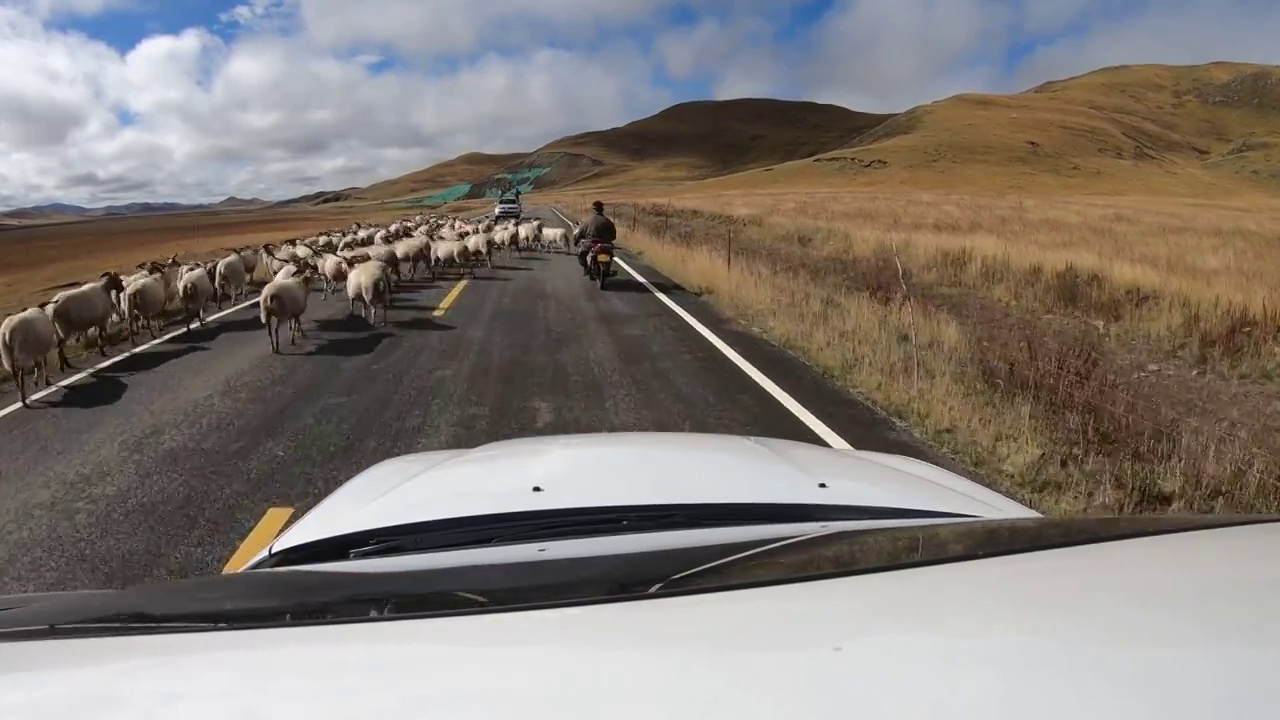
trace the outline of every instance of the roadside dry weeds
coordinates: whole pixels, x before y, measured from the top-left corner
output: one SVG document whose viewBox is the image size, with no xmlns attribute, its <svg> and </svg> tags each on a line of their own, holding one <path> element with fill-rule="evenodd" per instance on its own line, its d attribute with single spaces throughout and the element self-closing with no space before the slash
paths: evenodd
<svg viewBox="0 0 1280 720">
<path fill-rule="evenodd" d="M 919 430 L 922 435 L 966 461 L 1001 490 L 1049 514 L 1199 511 L 1274 511 L 1280 507 L 1279 393 L 1271 381 L 1277 353 L 1277 319 L 1265 284 L 1276 271 L 1266 264 L 1268 212 L 1220 206 L 1187 208 L 1171 216 L 1127 202 L 857 196 L 841 200 L 764 195 L 613 205 L 629 246 L 685 287 L 709 294 L 715 303 Z"/>
</svg>

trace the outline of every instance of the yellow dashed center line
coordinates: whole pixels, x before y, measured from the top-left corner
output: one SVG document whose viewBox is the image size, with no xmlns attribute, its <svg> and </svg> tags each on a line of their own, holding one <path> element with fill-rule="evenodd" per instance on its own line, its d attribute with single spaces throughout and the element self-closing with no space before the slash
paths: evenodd
<svg viewBox="0 0 1280 720">
<path fill-rule="evenodd" d="M 295 510 L 290 507 L 273 507 L 268 509 L 257 525 L 253 528 L 236 551 L 225 565 L 223 570 L 224 574 L 236 572 L 258 553 L 266 547 L 274 540 Z"/>
<path fill-rule="evenodd" d="M 464 277 L 454 286 L 438 305 L 433 312 L 433 317 L 438 317 L 443 316 L 469 281 Z"/>
</svg>

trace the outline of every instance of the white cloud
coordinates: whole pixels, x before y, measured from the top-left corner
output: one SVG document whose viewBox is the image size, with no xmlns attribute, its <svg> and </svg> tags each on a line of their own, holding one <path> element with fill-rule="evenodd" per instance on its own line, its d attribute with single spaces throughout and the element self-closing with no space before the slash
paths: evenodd
<svg viewBox="0 0 1280 720">
<path fill-rule="evenodd" d="M 228 194 L 280 197 L 367 183 L 468 151 L 524 151 L 567 133 L 618 125 L 676 101 L 662 79 L 703 88 L 708 97 L 785 96 L 836 102 L 862 110 L 897 110 L 961 91 L 1008 91 L 1117 62 L 1279 61 L 1280 6 L 1267 0 L 838 0 L 812 31 L 778 36 L 788 14 L 805 0 L 510 0 L 504 3 L 451 0 L 248 0 L 221 13 L 222 27 L 152 34 L 124 52 L 58 24 L 115 9 L 154 7 L 154 0 L 0 0 L 0 153 L 0 202 L 8 205 L 57 200 L 95 204 L 133 200 L 215 200 Z M 695 22 L 666 27 L 681 5 Z M 1014 47 L 1029 51 L 1017 64 L 1007 60 Z"/>
</svg>

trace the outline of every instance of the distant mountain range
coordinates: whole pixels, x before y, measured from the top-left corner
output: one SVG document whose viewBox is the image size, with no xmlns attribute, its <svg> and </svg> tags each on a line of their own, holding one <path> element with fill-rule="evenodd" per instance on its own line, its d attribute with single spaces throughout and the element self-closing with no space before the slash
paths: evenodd
<svg viewBox="0 0 1280 720">
<path fill-rule="evenodd" d="M 58 202 L 24 207 L 0 213 L 0 217 L 12 220 L 42 220 L 137 215 L 198 210 L 237 209 L 263 207 L 274 204 L 270 201 L 254 198 L 247 199 L 231 196 L 217 203 L 201 204 L 189 204 L 165 202 L 139 202 L 98 207 L 86 207 L 78 205 Z"/>
</svg>

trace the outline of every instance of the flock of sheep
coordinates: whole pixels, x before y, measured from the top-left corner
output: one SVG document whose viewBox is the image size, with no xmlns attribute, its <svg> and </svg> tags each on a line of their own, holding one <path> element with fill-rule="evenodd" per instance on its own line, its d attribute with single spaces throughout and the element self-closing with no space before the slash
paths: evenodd
<svg viewBox="0 0 1280 720">
<path fill-rule="evenodd" d="M 59 293 L 44 303 L 9 316 L 0 325 L 0 360 L 17 385 L 22 405 L 27 406 L 26 374 L 30 372 L 37 387 L 50 385 L 46 357 L 56 348 L 60 372 L 70 367 L 65 351 L 66 341 L 85 338 L 90 330 L 96 330 L 98 353 L 105 358 L 112 321 L 125 325 L 132 346 L 144 324 L 153 339 L 167 309 L 177 303 L 186 329 L 205 324 L 205 310 L 211 303 L 220 310 L 225 298 L 233 303 L 247 294 L 249 282 L 261 264 L 272 277 L 259 293 L 259 316 L 267 331 L 273 353 L 279 352 L 279 325 L 287 322 L 291 345 L 303 334 L 302 322 L 314 277 L 320 279 L 324 299 L 344 288 L 352 315 L 359 302 L 362 317 L 374 325 L 381 305 L 383 324 L 407 262 L 410 279 L 422 265 L 433 282 L 445 268 L 472 275 L 481 261 L 491 270 L 494 253 L 505 249 L 507 256 L 526 250 L 569 250 L 570 230 L 543 227 L 542 221 L 468 221 L 452 216 L 420 215 L 383 226 L 358 222 L 348 228 L 274 244 L 228 250 L 226 256 L 209 262 L 179 262 L 176 255 L 163 260 L 140 263 L 136 275 L 126 276 L 106 271 L 96 281 Z"/>
</svg>

